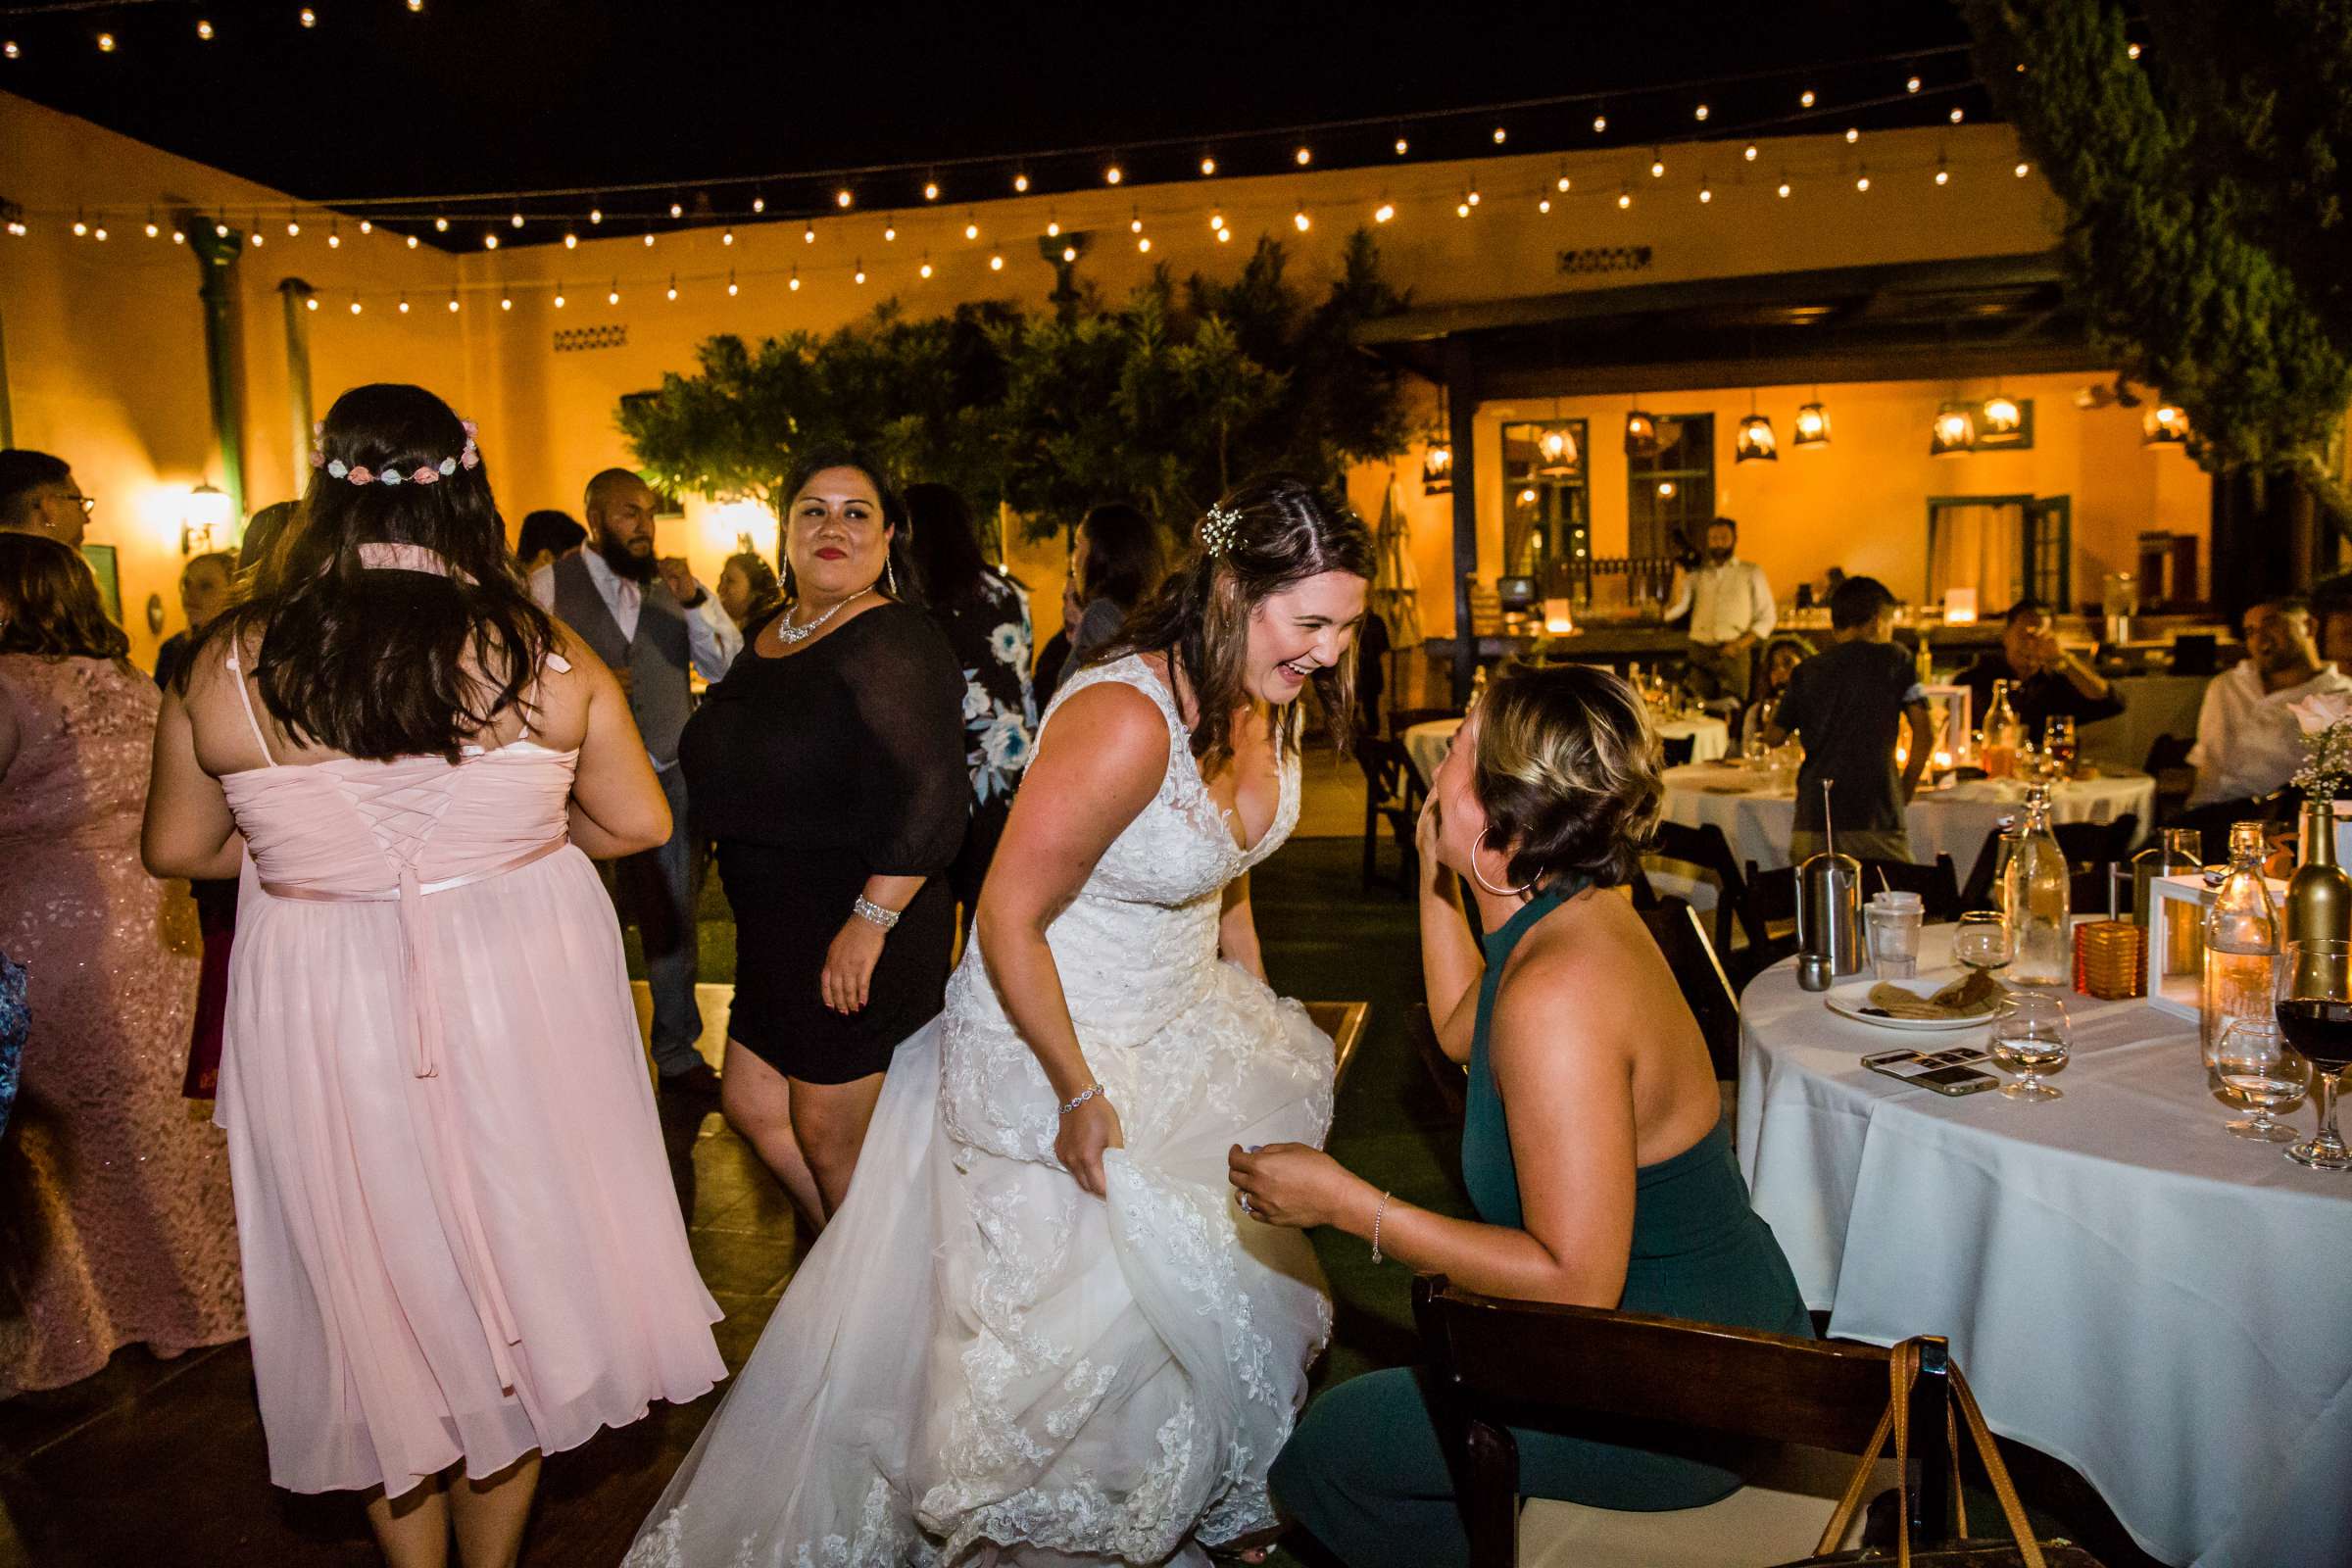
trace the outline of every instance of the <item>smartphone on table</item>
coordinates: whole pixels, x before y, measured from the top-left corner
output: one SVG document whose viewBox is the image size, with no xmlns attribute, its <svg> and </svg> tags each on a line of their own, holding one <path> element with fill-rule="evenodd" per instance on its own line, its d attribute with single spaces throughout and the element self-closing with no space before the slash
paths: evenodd
<svg viewBox="0 0 2352 1568">
<path fill-rule="evenodd" d="M 1860 1061 L 1865 1067 L 1910 1085 L 1927 1088 L 1943 1095 L 1957 1097 L 1981 1092 L 1998 1085 L 1998 1076 L 1982 1070 L 1982 1064 L 1988 1060 L 1987 1053 L 1981 1047 L 1960 1047 L 1932 1052 L 1893 1050 L 1863 1056 Z"/>
</svg>

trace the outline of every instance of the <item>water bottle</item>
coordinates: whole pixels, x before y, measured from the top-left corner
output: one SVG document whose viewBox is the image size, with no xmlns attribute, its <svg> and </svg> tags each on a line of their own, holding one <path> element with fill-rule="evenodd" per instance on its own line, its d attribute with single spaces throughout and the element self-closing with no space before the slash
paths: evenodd
<svg viewBox="0 0 2352 1568">
<path fill-rule="evenodd" d="M 2026 825 L 2003 871 L 2004 905 L 2016 954 L 2005 978 L 2018 984 L 2063 986 L 2071 983 L 2070 867 L 2050 826 L 2048 789 L 2037 785 L 2028 795 Z"/>
<path fill-rule="evenodd" d="M 2279 919 L 2261 869 L 2265 851 L 2262 823 L 2249 821 L 2231 824 L 2230 867 L 2205 912 L 2203 981 L 2201 989 L 2201 1040 L 2208 1056 L 2230 1023 L 2244 1017 L 2267 1019 L 2274 1015 L 2273 979 L 2279 947 Z"/>
</svg>

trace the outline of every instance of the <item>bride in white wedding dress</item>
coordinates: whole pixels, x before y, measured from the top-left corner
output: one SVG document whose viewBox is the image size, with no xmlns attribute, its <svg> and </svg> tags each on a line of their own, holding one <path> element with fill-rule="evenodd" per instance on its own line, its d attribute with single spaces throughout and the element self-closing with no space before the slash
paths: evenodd
<svg viewBox="0 0 2352 1568">
<path fill-rule="evenodd" d="M 846 1200 L 792 1282 L 750 1360 L 643 1528 L 623 1568 L 898 1568 L 910 1564 L 1199 1564 L 1271 1535 L 1266 1471 L 1291 1430 L 1331 1319 L 1321 1275 L 1302 1234 L 1255 1222 L 1232 1200 L 1226 1158 L 1234 1144 L 1323 1143 L 1332 1106 L 1333 1043 L 1263 982 L 1247 876 L 1295 827 L 1299 800 L 1298 697 L 1313 679 L 1335 723 L 1351 711 L 1352 644 L 1372 571 L 1372 541 L 1360 520 L 1299 480 L 1277 476 L 1243 485 L 1201 519 L 1196 551 L 1131 621 L 1107 657 L 1068 677 L 1048 713 L 942 1013 L 895 1053 Z"/>
</svg>

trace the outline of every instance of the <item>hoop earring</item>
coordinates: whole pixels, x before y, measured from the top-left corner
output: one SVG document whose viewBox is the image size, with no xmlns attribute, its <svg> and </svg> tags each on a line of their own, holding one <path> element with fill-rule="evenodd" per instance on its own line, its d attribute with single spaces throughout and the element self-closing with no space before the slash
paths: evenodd
<svg viewBox="0 0 2352 1568">
<path fill-rule="evenodd" d="M 1533 881 L 1516 888 L 1502 888 L 1494 885 L 1487 880 L 1479 868 L 1475 853 L 1485 848 L 1490 830 L 1483 831 L 1475 845 L 1471 868 L 1472 877 L 1481 889 L 1493 896 L 1503 898 L 1524 896 L 1534 885 Z"/>
</svg>

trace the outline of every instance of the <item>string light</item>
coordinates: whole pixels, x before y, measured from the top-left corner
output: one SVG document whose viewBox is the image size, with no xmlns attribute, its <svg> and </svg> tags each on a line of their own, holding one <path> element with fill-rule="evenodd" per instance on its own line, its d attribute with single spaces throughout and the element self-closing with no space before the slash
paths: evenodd
<svg viewBox="0 0 2352 1568">
<path fill-rule="evenodd" d="M 1505 127 L 1497 125 L 1493 132 L 1493 140 L 1495 145 L 1503 145 L 1507 140 L 1507 131 Z"/>
<path fill-rule="evenodd" d="M 1620 210 L 1629 210 L 1633 203 L 1633 197 L 1629 183 L 1623 187 L 1617 201 L 1617 205 Z"/>
<path fill-rule="evenodd" d="M 860 285 L 865 283 L 867 276 L 860 258 L 855 263 L 854 282 Z"/>
<path fill-rule="evenodd" d="M 667 300 L 674 303 L 679 296 L 674 272 L 670 275 L 665 294 Z"/>
<path fill-rule="evenodd" d="M 1844 133 L 1844 139 L 1849 145 L 1858 142 L 1859 134 L 1858 127 L 1849 126 Z"/>
<path fill-rule="evenodd" d="M 1755 143 L 1749 143 L 1744 147 L 1742 156 L 1745 161 L 1751 162 L 1755 161 L 1758 155 L 1758 149 Z"/>
<path fill-rule="evenodd" d="M 729 297 L 735 297 L 740 293 L 735 271 L 731 267 L 728 276 L 726 291 Z"/>
<path fill-rule="evenodd" d="M 1203 157 L 1200 165 L 1200 172 L 1202 176 L 1213 176 L 1217 170 L 1216 160 L 1212 157 Z"/>
<path fill-rule="evenodd" d="M 835 200 L 837 208 L 846 210 L 853 205 L 853 193 L 846 186 L 837 190 L 835 194 Z"/>
<path fill-rule="evenodd" d="M 209 20 L 199 18 L 195 25 L 195 31 L 200 40 L 211 41 L 215 36 L 215 28 Z"/>
<path fill-rule="evenodd" d="M 989 265 L 992 271 L 1002 271 L 1005 263 L 1001 253 L 993 253 L 990 258 Z"/>
<path fill-rule="evenodd" d="M 111 32 L 102 31 L 97 35 L 96 42 L 98 49 L 103 53 L 110 53 L 115 52 L 117 45 L 117 40 Z"/>
<path fill-rule="evenodd" d="M 502 294 L 500 305 L 501 310 L 511 312 L 513 308 L 513 301 L 511 297 Z"/>
<path fill-rule="evenodd" d="M 609 288 L 608 301 L 609 306 L 617 306 L 620 300 L 616 277 Z"/>
<path fill-rule="evenodd" d="M 1302 145 L 1296 149 L 1294 156 L 1296 164 L 1300 167 L 1308 167 L 1312 161 L 1311 149 Z"/>
<path fill-rule="evenodd" d="M 301 25 L 306 28 L 315 28 L 318 19 L 316 11 L 309 7 L 303 7 L 299 14 L 299 21 Z"/>
<path fill-rule="evenodd" d="M 1115 186 L 1121 183 L 1124 177 L 1124 172 L 1121 167 L 1114 163 L 1107 167 L 1104 172 L 1104 178 L 1106 183 Z"/>
<path fill-rule="evenodd" d="M 813 244 L 817 237 L 812 221 L 805 224 L 803 239 L 806 244 Z"/>
<path fill-rule="evenodd" d="M 933 275 L 934 270 L 926 252 L 918 270 L 918 275 L 926 280 Z"/>
<path fill-rule="evenodd" d="M 435 217 L 434 225 L 436 232 L 446 232 L 450 225 L 447 217 Z"/>
<path fill-rule="evenodd" d="M 563 243 L 566 249 L 576 249 L 578 244 L 578 237 L 576 232 L 568 230 L 564 235 Z"/>
<path fill-rule="evenodd" d="M 1409 150 L 1409 143 L 1406 137 L 1399 135 L 1396 140 L 1394 147 L 1396 155 L 1400 157 L 1406 156 Z"/>
<path fill-rule="evenodd" d="M 802 281 L 798 273 L 797 263 L 792 269 L 788 281 L 788 290 L 798 292 L 802 286 Z"/>
<path fill-rule="evenodd" d="M 1693 113 L 1694 120 L 1699 122 L 1703 122 L 1708 120 L 1710 112 L 1708 105 L 1701 103 L 1695 106 Z"/>
<path fill-rule="evenodd" d="M 1384 193 L 1383 198 L 1372 214 L 1377 223 L 1386 223 L 1395 218 L 1395 208 Z"/>
<path fill-rule="evenodd" d="M 673 200 L 668 209 L 668 215 L 672 220 L 682 219 L 684 210 L 681 203 Z"/>
<path fill-rule="evenodd" d="M 1800 108 L 1809 109 L 1814 108 L 1816 101 L 1816 93 L 1809 88 L 1800 93 L 1799 98 Z"/>
<path fill-rule="evenodd" d="M 1308 231 L 1311 226 L 1311 220 L 1302 203 L 1294 214 L 1293 221 L 1297 230 L 1302 233 Z"/>
<path fill-rule="evenodd" d="M 1649 168 L 1649 173 L 1654 178 L 1663 177 L 1666 172 L 1666 167 L 1657 149 L 1653 149 L 1653 158 Z"/>
<path fill-rule="evenodd" d="M 922 193 L 926 201 L 935 201 L 939 199 L 940 188 L 935 180 L 927 180 L 923 188 Z"/>
<path fill-rule="evenodd" d="M 1595 134 L 1605 133 L 1608 122 L 1605 115 L 1595 115 L 1592 122 L 1592 129 Z"/>
<path fill-rule="evenodd" d="M 1957 124 L 1962 123 L 1964 119 L 1964 110 L 1956 106 L 1950 110 L 1948 117 L 1950 123 Z"/>
<path fill-rule="evenodd" d="M 732 246 L 736 240 L 731 227 L 722 230 L 721 243 L 725 246 Z"/>
</svg>

